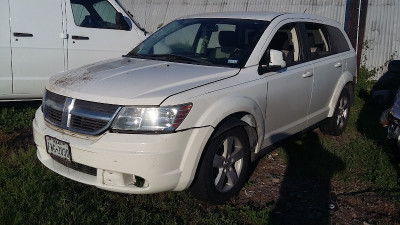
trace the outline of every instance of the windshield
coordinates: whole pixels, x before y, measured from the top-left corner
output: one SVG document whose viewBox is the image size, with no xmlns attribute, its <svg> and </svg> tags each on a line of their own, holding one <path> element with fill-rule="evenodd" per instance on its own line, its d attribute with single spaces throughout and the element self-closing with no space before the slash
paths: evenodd
<svg viewBox="0 0 400 225">
<path fill-rule="evenodd" d="M 133 57 L 146 58 L 160 60 L 174 61 L 197 64 L 240 68 L 244 66 L 260 37 L 268 25 L 268 21 L 249 20 L 239 19 L 181 19 L 170 23 L 156 32 L 131 51 L 128 56 Z"/>
</svg>

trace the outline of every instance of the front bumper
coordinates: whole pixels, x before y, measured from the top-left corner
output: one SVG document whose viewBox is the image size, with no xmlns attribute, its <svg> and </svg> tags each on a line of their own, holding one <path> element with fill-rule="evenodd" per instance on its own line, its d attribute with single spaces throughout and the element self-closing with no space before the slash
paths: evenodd
<svg viewBox="0 0 400 225">
<path fill-rule="evenodd" d="M 182 190 L 188 187 L 193 180 L 201 154 L 213 130 L 212 126 L 199 128 L 168 134 L 136 134 L 106 133 L 97 137 L 78 135 L 67 132 L 61 129 L 48 126 L 44 120 L 42 112 L 38 108 L 33 123 L 33 132 L 34 140 L 37 146 L 37 155 L 40 161 L 47 167 L 57 173 L 73 180 L 98 187 L 107 190 L 126 193 L 153 193 L 172 190 Z M 83 170 L 80 171 L 64 165 L 51 158 L 46 149 L 45 138 L 46 134 L 50 136 L 69 143 L 73 162 L 93 169 L 95 175 L 90 175 Z M 141 178 L 141 185 L 136 181 Z"/>
</svg>

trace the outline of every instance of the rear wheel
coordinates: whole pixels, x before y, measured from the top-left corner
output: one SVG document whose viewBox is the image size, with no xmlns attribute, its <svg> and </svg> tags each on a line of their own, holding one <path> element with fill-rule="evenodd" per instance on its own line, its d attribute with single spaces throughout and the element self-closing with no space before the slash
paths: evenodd
<svg viewBox="0 0 400 225">
<path fill-rule="evenodd" d="M 320 129 L 323 133 L 331 135 L 338 136 L 342 134 L 346 127 L 348 122 L 350 111 L 350 96 L 349 87 L 346 85 L 343 89 L 339 97 L 333 116 L 330 118 L 328 118 L 326 122 L 320 126 Z"/>
<path fill-rule="evenodd" d="M 250 154 L 248 140 L 246 132 L 241 128 L 233 128 L 211 141 L 205 150 L 203 158 L 199 165 L 196 178 L 190 188 L 191 193 L 200 200 L 215 204 L 222 204 L 224 203 L 239 192 L 243 186 L 247 178 L 250 164 Z"/>
</svg>

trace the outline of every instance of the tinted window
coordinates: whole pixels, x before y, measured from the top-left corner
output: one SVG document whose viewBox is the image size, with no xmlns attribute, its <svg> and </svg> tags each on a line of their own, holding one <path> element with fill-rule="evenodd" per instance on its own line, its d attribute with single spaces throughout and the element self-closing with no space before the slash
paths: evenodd
<svg viewBox="0 0 400 225">
<path fill-rule="evenodd" d="M 79 4 L 75 4 L 71 3 L 72 10 L 74 18 L 74 21 L 76 25 L 80 26 L 85 18 L 86 16 L 90 16 L 89 12 L 88 11 L 83 5 Z"/>
<path fill-rule="evenodd" d="M 83 27 L 93 28 L 110 29 L 114 29 L 129 30 L 130 28 L 128 24 L 123 17 L 108 1 L 104 0 L 71 0 L 71 6 L 74 19 L 75 25 Z"/>
<path fill-rule="evenodd" d="M 310 48 L 311 56 L 313 59 L 318 58 L 329 55 L 333 53 L 332 50 L 331 41 L 324 26 L 325 25 L 320 24 L 310 23 L 305 23 L 306 30 L 307 34 L 308 43 Z"/>
<path fill-rule="evenodd" d="M 145 58 L 152 58 L 160 60 L 176 61 L 190 63 L 234 67 L 243 67 L 269 22 L 265 21 L 234 19 L 183 19 L 172 22 L 159 30 L 134 49 L 129 55 Z"/>
<path fill-rule="evenodd" d="M 342 52 L 349 51 L 350 49 L 347 41 L 340 29 L 330 26 L 326 26 L 330 37 L 332 41 L 332 51 L 336 53 L 340 53 Z"/>
<path fill-rule="evenodd" d="M 165 38 L 156 43 L 153 47 L 153 53 L 156 54 L 168 54 L 172 52 L 176 54 L 187 54 L 190 52 L 194 42 L 200 26 L 199 24 L 192 24 L 194 25 L 187 26 L 171 34 L 166 36 Z"/>
<path fill-rule="evenodd" d="M 301 46 L 299 40 L 300 35 L 297 29 L 296 23 L 291 23 L 283 26 L 278 30 L 274 36 L 269 44 L 267 51 L 272 49 L 282 51 L 284 55 L 284 60 L 286 61 L 286 65 L 289 66 L 300 62 L 301 58 Z"/>
</svg>

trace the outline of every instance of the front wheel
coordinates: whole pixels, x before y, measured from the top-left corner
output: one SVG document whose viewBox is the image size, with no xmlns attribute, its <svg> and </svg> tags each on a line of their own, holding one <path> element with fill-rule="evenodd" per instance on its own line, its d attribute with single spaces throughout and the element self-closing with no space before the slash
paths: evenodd
<svg viewBox="0 0 400 225">
<path fill-rule="evenodd" d="M 320 129 L 323 133 L 335 136 L 337 136 L 341 135 L 344 131 L 347 125 L 349 117 L 350 111 L 350 96 L 349 87 L 346 85 L 343 89 L 339 97 L 333 116 L 330 118 L 328 118 L 326 122 L 320 126 Z"/>
<path fill-rule="evenodd" d="M 250 166 L 250 153 L 248 140 L 246 132 L 241 128 L 234 128 L 213 139 L 207 146 L 202 160 L 199 165 L 196 177 L 190 189 L 191 193 L 200 200 L 215 204 L 222 204 L 238 193 L 241 189 L 246 181 Z"/>
</svg>

